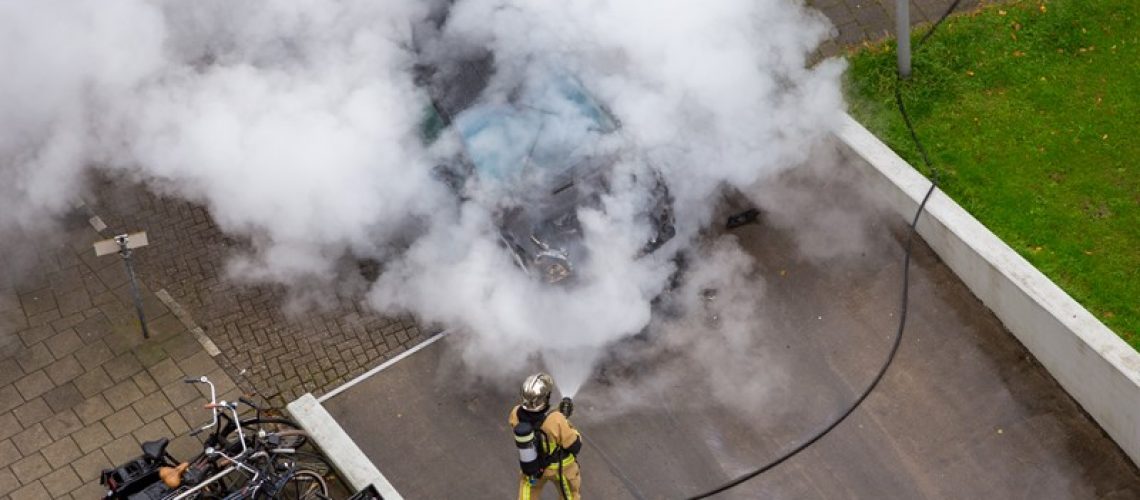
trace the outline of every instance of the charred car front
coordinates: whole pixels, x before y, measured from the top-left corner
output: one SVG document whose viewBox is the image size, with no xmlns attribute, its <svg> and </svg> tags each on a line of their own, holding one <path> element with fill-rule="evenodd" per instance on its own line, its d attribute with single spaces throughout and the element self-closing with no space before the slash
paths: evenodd
<svg viewBox="0 0 1140 500">
<path fill-rule="evenodd" d="M 574 76 L 553 68 L 529 73 L 514 85 L 493 92 L 487 91 L 492 65 L 489 57 L 483 60 L 472 60 L 444 70 L 429 67 L 421 68 L 421 78 L 432 98 L 432 107 L 424 131 L 427 140 L 436 140 L 440 134 L 455 134 L 461 152 L 453 160 L 436 168 L 437 174 L 463 198 L 473 186 L 496 195 L 496 219 L 502 243 L 509 250 L 518 266 L 530 275 L 551 283 L 571 281 L 577 266 L 588 259 L 577 211 L 584 207 L 601 208 L 602 197 L 613 190 L 616 163 L 629 154 L 622 144 L 621 124 Z M 650 200 L 643 216 L 651 234 L 641 251 L 642 255 L 655 252 L 675 235 L 672 197 L 660 173 L 647 165 L 637 183 L 647 187 Z"/>
</svg>

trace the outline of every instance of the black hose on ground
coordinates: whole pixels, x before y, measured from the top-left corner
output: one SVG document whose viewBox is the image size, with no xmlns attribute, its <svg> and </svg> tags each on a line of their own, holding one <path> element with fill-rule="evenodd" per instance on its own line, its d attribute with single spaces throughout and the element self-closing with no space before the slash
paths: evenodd
<svg viewBox="0 0 1140 500">
<path fill-rule="evenodd" d="M 909 282 L 909 267 L 912 254 L 913 239 L 917 231 L 917 225 L 928 201 L 939 184 L 938 171 L 934 168 L 906 110 L 901 94 L 902 78 L 896 78 L 894 93 L 897 106 L 914 143 L 931 175 L 931 184 L 921 201 L 910 224 L 904 252 L 902 286 L 898 327 L 890 350 L 883 364 L 871 382 L 857 398 L 834 420 L 797 446 L 780 455 L 776 459 L 703 493 L 688 498 L 691 500 L 702 499 L 724 492 L 764 473 L 785 462 L 821 439 L 853 413 L 878 385 L 893 362 L 900 346 L 908 312 Z M 961 0 L 955 0 L 918 43 L 915 49 L 915 54 L 935 31 L 940 24 L 957 8 Z"/>
</svg>

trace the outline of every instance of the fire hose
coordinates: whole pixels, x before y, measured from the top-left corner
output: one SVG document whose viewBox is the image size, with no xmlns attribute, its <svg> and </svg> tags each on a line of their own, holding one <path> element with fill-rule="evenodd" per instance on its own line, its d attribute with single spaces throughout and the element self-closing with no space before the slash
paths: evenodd
<svg viewBox="0 0 1140 500">
<path fill-rule="evenodd" d="M 921 201 L 910 223 L 905 247 L 899 319 L 897 330 L 890 350 L 883 364 L 871 382 L 855 400 L 835 419 L 798 445 L 765 464 L 702 493 L 689 497 L 692 500 L 705 498 L 724 492 L 774 468 L 806 449 L 825 436 L 852 414 L 879 384 L 895 358 L 900 345 L 907 318 L 909 289 L 909 270 L 914 237 L 917 232 L 917 225 L 928 201 L 939 183 L 939 176 L 915 130 L 904 104 L 901 93 L 902 78 L 896 78 L 894 89 L 895 101 L 911 137 L 925 165 L 930 173 L 931 184 Z M 931 27 L 915 47 L 916 54 L 938 27 L 957 7 L 961 0 L 955 0 L 944 13 Z"/>
</svg>

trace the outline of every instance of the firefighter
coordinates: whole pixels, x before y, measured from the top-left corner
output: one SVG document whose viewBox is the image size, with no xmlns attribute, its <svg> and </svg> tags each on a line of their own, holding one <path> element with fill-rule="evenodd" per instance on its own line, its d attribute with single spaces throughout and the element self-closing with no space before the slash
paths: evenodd
<svg viewBox="0 0 1140 500">
<path fill-rule="evenodd" d="M 543 488 L 547 482 L 554 482 L 564 500 L 579 500 L 581 477 L 576 457 L 581 450 L 582 442 L 580 434 L 568 420 L 573 410 L 573 404 L 571 398 L 563 398 L 557 411 L 550 411 L 550 397 L 554 385 L 552 377 L 545 373 L 537 373 L 526 378 L 521 391 L 521 403 L 511 410 L 508 421 L 515 434 L 516 445 L 520 454 L 519 500 L 539 499 Z"/>
</svg>

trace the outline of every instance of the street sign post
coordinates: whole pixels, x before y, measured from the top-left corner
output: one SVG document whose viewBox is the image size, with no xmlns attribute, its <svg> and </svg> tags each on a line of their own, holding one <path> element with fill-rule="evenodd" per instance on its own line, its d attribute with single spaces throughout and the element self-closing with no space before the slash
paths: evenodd
<svg viewBox="0 0 1140 500">
<path fill-rule="evenodd" d="M 109 239 L 96 242 L 93 247 L 97 256 L 102 256 L 117 252 L 123 260 L 125 264 L 131 287 L 132 297 L 140 323 L 142 332 L 144 338 L 149 338 L 149 333 L 142 304 L 141 296 L 134 271 L 131 258 L 133 249 L 148 245 L 146 231 L 128 234 L 122 234 Z"/>
</svg>

